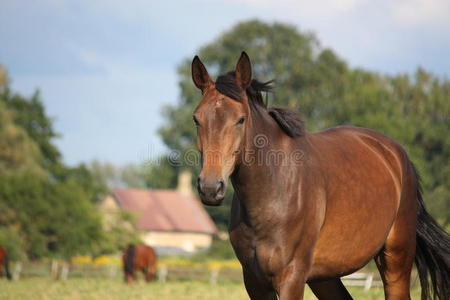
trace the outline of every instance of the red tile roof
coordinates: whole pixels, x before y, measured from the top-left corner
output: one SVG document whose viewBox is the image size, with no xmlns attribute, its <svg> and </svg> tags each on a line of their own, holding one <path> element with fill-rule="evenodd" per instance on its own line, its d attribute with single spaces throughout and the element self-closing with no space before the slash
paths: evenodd
<svg viewBox="0 0 450 300">
<path fill-rule="evenodd" d="M 122 208 L 128 211 L 138 213 L 138 222 L 137 226 L 141 230 L 170 231 L 187 232 L 199 232 L 213 234 L 217 233 L 217 228 L 201 204 L 193 195 L 189 195 L 178 191 L 170 190 L 123 189 L 123 188 L 112 189 L 112 194 Z"/>
</svg>

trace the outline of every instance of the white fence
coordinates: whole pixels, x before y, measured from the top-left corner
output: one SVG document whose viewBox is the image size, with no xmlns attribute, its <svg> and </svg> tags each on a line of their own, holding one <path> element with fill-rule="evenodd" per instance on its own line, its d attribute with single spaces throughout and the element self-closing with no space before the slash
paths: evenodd
<svg viewBox="0 0 450 300">
<path fill-rule="evenodd" d="M 341 278 L 342 281 L 344 285 L 349 286 L 359 286 L 364 287 L 365 292 L 371 288 L 371 287 L 375 286 L 377 287 L 382 286 L 382 281 L 379 279 L 374 279 L 374 274 L 372 273 L 354 273 L 347 276 Z"/>
</svg>

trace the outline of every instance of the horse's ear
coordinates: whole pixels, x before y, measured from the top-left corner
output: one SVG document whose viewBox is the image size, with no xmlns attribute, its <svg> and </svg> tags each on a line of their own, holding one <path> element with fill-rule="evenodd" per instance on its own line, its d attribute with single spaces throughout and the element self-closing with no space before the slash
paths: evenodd
<svg viewBox="0 0 450 300">
<path fill-rule="evenodd" d="M 201 61 L 198 56 L 195 56 L 192 62 L 192 77 L 193 81 L 197 88 L 198 88 L 203 91 L 208 87 L 213 84 L 213 82 L 210 77 L 205 67 Z"/>
<path fill-rule="evenodd" d="M 250 84 L 252 79 L 252 71 L 250 59 L 246 52 L 242 51 L 241 55 L 237 64 L 235 72 L 236 76 L 236 80 L 238 84 L 241 88 L 245 90 Z"/>
</svg>

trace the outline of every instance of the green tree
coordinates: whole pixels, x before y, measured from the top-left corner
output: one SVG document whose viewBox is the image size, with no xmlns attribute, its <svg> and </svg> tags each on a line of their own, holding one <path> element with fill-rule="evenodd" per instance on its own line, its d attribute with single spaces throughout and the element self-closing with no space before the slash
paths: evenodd
<svg viewBox="0 0 450 300">
<path fill-rule="evenodd" d="M 103 163 L 95 160 L 90 163 L 88 167 L 93 176 L 94 176 L 95 180 L 101 183 L 105 186 L 109 188 L 117 187 L 122 185 L 121 184 L 120 171 L 118 167 L 111 163 L 107 162 Z"/>
<path fill-rule="evenodd" d="M 103 228 L 102 237 L 97 245 L 97 248 L 92 252 L 95 254 L 104 254 L 117 253 L 118 250 L 124 250 L 131 243 L 135 244 L 138 243 L 142 243 L 137 226 L 137 216 L 129 212 L 123 210 L 119 210 L 114 212 L 108 212 L 108 215 L 103 216 Z"/>
<path fill-rule="evenodd" d="M 92 203 L 97 203 L 107 192 L 107 186 L 102 180 L 98 180 L 94 173 L 84 164 L 82 163 L 77 166 L 71 168 L 66 166 L 60 165 L 59 174 L 59 180 L 66 182 L 73 181 L 77 183 L 85 192 Z"/>
<path fill-rule="evenodd" d="M 166 189 L 174 188 L 177 184 L 178 162 L 174 162 L 167 156 L 163 155 L 154 160 L 141 165 L 129 164 L 122 166 L 117 166 L 109 162 L 102 163 L 97 161 L 94 161 L 89 164 L 88 169 L 94 177 L 94 180 L 101 183 L 109 188 L 123 187 L 132 188 L 143 188 Z"/>
<path fill-rule="evenodd" d="M 52 120 L 47 116 L 38 91 L 35 92 L 30 99 L 24 97 L 18 94 L 13 94 L 7 85 L 4 88 L 0 90 L 0 103 L 6 106 L 6 108 L 14 112 L 14 123 L 25 131 L 32 140 L 38 145 L 39 149 L 42 154 L 40 158 L 40 163 L 42 167 L 53 174 L 57 171 L 57 166 L 61 164 L 61 154 L 52 141 L 57 135 L 53 128 Z"/>
<path fill-rule="evenodd" d="M 178 161 L 172 159 L 168 156 L 162 154 L 156 161 L 148 163 L 145 168 L 145 178 L 147 187 L 151 188 L 160 189 L 172 189 L 176 187 L 178 183 L 178 179 L 177 175 L 179 171 Z"/>
<path fill-rule="evenodd" d="M 122 166 L 117 166 L 109 162 L 104 163 L 97 161 L 92 161 L 88 167 L 89 171 L 92 175 L 94 180 L 109 188 L 121 187 L 138 188 L 146 188 L 146 176 L 149 171 L 146 165 L 141 165 L 129 164 Z"/>
<path fill-rule="evenodd" d="M 73 181 L 65 182 L 54 182 L 45 177 L 26 172 L 5 174 L 0 176 L 0 206 L 1 210 L 0 225 L 14 229 L 23 242 L 23 247 L 29 258 L 38 258 L 44 256 L 57 256 L 67 258 L 74 254 L 87 253 L 94 248 L 96 242 L 101 236 L 101 226 L 99 217 L 94 207 L 81 187 Z"/>
<path fill-rule="evenodd" d="M 43 171 L 39 163 L 41 154 L 37 145 L 27 134 L 23 129 L 14 123 L 14 112 L 6 108 L 4 104 L 0 102 L 0 173 L 12 171 L 26 170 L 30 171 L 41 172 Z"/>
</svg>

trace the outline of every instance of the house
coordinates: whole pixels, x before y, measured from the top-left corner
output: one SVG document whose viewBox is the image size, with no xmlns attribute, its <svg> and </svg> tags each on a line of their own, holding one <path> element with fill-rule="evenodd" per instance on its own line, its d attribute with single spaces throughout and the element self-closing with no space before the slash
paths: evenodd
<svg viewBox="0 0 450 300">
<path fill-rule="evenodd" d="M 194 195 L 191 190 L 191 178 L 190 173 L 184 172 L 179 175 L 178 189 L 174 190 L 140 189 L 126 188 L 114 188 L 101 202 L 99 207 L 104 216 L 104 220 L 106 224 L 112 221 L 112 214 L 122 209 L 136 215 L 137 219 L 137 227 L 141 234 L 141 238 L 144 243 L 156 248 L 159 253 L 192 253 L 199 249 L 211 247 L 213 236 L 217 233 L 217 229 L 214 223 L 205 210 L 200 202 Z"/>
</svg>

